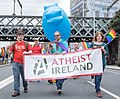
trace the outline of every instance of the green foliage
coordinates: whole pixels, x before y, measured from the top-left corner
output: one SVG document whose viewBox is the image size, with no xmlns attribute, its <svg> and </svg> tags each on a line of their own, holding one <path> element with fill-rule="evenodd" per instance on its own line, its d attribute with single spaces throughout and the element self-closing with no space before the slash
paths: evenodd
<svg viewBox="0 0 120 99">
<path fill-rule="evenodd" d="M 111 29 L 111 28 L 115 30 L 116 32 L 120 34 L 120 8 L 116 13 L 112 20 L 111 21 L 109 25 L 109 29 Z"/>
</svg>

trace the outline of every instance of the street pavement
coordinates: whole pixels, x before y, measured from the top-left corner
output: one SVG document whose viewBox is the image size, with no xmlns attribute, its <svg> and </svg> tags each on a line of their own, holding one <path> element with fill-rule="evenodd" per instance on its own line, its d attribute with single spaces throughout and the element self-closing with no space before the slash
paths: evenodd
<svg viewBox="0 0 120 99">
<path fill-rule="evenodd" d="M 21 95 L 15 98 L 18 99 L 99 99 L 95 96 L 94 83 L 91 82 L 91 77 L 87 76 L 83 76 L 78 79 L 69 79 L 65 81 L 63 88 L 63 94 L 60 96 L 58 96 L 56 92 L 56 88 L 55 84 L 50 85 L 47 81 L 33 82 L 29 82 L 29 87 L 28 85 L 29 91 L 29 93 L 23 93 L 23 88 L 21 83 Z M 107 66 L 107 68 L 104 73 L 101 85 L 102 92 L 103 94 L 103 98 L 101 99 L 120 99 L 120 83 L 119 85 L 120 79 L 120 67 L 114 66 Z M 2 84 L 1 82 L 5 79 L 11 76 L 12 76 L 12 70 L 11 65 L 9 66 L 4 66 L 1 68 L 0 69 L 0 99 L 13 99 L 13 97 L 11 97 L 11 95 L 13 92 L 13 78 L 11 77 L 7 82 L 11 82 L 10 83 L 2 88 L 1 89 Z M 12 78 L 12 81 L 11 79 Z"/>
<path fill-rule="evenodd" d="M 111 69 L 120 70 L 120 66 L 119 68 L 117 65 L 107 65 L 106 68 Z"/>
</svg>

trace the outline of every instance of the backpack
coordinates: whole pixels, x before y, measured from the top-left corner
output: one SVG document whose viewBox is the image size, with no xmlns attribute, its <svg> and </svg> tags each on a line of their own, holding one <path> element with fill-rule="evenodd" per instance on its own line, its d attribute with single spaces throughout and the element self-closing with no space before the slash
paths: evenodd
<svg viewBox="0 0 120 99">
<path fill-rule="evenodd" d="M 24 42 L 25 46 L 27 51 L 28 51 L 28 44 L 25 40 Z M 13 53 L 14 55 L 14 50 L 16 43 L 15 41 L 12 45 L 13 49 Z"/>
</svg>

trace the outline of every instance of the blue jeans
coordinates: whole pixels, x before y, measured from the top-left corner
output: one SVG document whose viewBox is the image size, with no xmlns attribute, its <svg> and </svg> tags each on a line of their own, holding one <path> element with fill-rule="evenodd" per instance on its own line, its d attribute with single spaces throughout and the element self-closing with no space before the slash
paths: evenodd
<svg viewBox="0 0 120 99">
<path fill-rule="evenodd" d="M 96 93 L 100 91 L 101 91 L 100 88 L 100 84 L 102 79 L 102 75 L 95 75 L 95 87 Z M 105 68 L 105 67 L 104 65 L 103 68 L 103 72 Z"/>
<path fill-rule="evenodd" d="M 66 80 L 64 79 L 57 79 L 56 81 L 57 91 L 58 89 L 62 90 L 63 82 Z"/>
<path fill-rule="evenodd" d="M 100 90 L 100 85 L 102 77 L 102 75 L 95 75 L 95 87 L 96 93 L 102 90 Z"/>
<path fill-rule="evenodd" d="M 14 83 L 14 91 L 18 92 L 19 94 L 20 92 L 20 74 L 22 78 L 23 87 L 26 88 L 27 88 L 27 84 L 28 86 L 27 81 L 25 81 L 24 73 L 23 64 L 17 63 L 19 62 L 14 62 L 13 65 L 12 69 L 13 69 Z"/>
</svg>

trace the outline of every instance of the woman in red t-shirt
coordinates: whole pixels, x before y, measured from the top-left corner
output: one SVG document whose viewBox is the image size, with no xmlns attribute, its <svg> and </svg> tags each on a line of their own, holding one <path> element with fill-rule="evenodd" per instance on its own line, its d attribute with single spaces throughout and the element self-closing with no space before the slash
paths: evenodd
<svg viewBox="0 0 120 99">
<path fill-rule="evenodd" d="M 41 50 L 42 50 L 41 44 L 39 44 L 39 38 L 35 38 L 34 41 L 34 45 L 32 47 L 32 54 L 41 54 Z M 30 82 L 32 82 L 31 80 Z M 37 82 L 39 82 L 38 80 Z"/>
<path fill-rule="evenodd" d="M 34 44 L 32 48 L 32 53 L 35 54 L 41 54 L 41 50 L 42 50 L 41 44 L 39 44 L 39 38 L 35 38 L 34 40 Z"/>
</svg>

